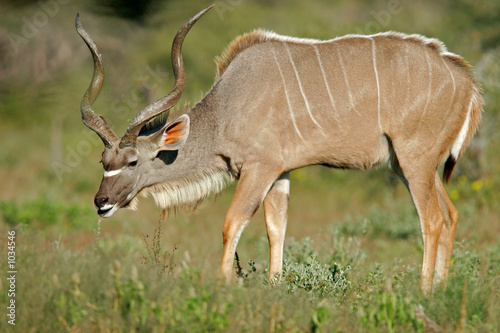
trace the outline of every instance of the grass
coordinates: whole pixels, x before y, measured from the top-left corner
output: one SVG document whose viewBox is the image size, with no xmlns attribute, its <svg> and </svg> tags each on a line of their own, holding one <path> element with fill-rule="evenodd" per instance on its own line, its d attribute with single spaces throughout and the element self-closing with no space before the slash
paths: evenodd
<svg viewBox="0 0 500 333">
<path fill-rule="evenodd" d="M 318 166 L 292 172 L 283 283 L 271 286 L 267 281 L 269 252 L 261 210 L 240 238 L 233 284 L 218 284 L 216 277 L 222 251 L 221 227 L 235 187 L 227 189 L 217 201 L 207 200 L 196 212 L 158 221 L 160 213 L 149 198 L 141 201 L 138 212 L 119 210 L 112 219 L 100 221 L 91 203 L 103 170 L 98 163 L 102 147 L 98 138 L 82 125 L 78 111 L 81 98 L 89 82 L 92 68 L 88 52 L 74 31 L 73 17 L 80 10 L 83 21 L 102 49 L 106 70 L 106 82 L 95 107 L 120 134 L 137 111 L 170 89 L 172 80 L 168 57 L 171 38 L 185 19 L 204 6 L 206 2 L 173 0 L 165 3 L 141 24 L 96 14 L 90 4 L 69 2 L 16 52 L 10 45 L 7 32 L 22 34 L 22 24 L 42 8 L 35 0 L 31 5 L 13 6 L 0 2 L 4 14 L 0 29 L 0 136 L 2 147 L 0 151 L 0 235 L 16 230 L 16 327 L 9 325 L 1 311 L 0 332 L 45 332 L 386 332 L 429 331 L 434 324 L 446 332 L 500 332 L 500 223 L 500 160 L 498 150 L 500 115 L 500 68 L 498 60 L 498 4 L 494 1 L 476 2 L 403 2 L 399 13 L 392 13 L 384 26 L 376 18 L 390 7 L 385 1 L 352 1 L 335 3 L 320 1 L 222 1 L 192 29 L 184 46 L 188 84 L 181 103 L 197 100 L 212 84 L 215 71 L 213 60 L 236 35 L 260 26 L 280 33 L 322 39 L 365 30 L 368 24 L 387 30 L 421 33 L 442 39 L 451 51 L 463 55 L 475 66 L 484 91 L 486 106 L 480 131 L 458 165 L 447 189 L 460 214 L 448 285 L 436 289 L 432 297 L 421 296 L 418 287 L 423 249 L 418 219 L 405 187 L 386 169 L 363 172 L 329 170 Z M 5 309 L 10 298 L 5 277 L 8 257 L 1 251 L 0 308 Z"/>
<path fill-rule="evenodd" d="M 170 332 L 233 331 L 302 331 L 323 332 L 382 331 L 393 332 L 410 331 L 423 332 L 425 322 L 416 316 L 416 307 L 422 306 L 426 317 L 447 331 L 495 331 L 499 329 L 499 275 L 500 245 L 479 246 L 468 242 L 458 242 L 455 248 L 447 288 L 437 288 L 432 298 L 423 297 L 418 290 L 419 269 L 417 264 L 403 264 L 395 255 L 382 262 L 369 262 L 370 254 L 364 243 L 374 235 L 368 230 L 363 237 L 342 235 L 339 224 L 329 226 L 330 248 L 319 246 L 310 238 L 289 241 L 285 251 L 284 278 L 280 285 L 268 285 L 265 258 L 257 258 L 247 265 L 240 263 L 240 270 L 245 272 L 231 285 L 218 285 L 212 272 L 191 263 L 188 257 L 178 255 L 179 248 L 165 252 L 160 235 L 161 221 L 151 239 L 141 244 L 135 237 L 120 235 L 113 239 L 110 235 L 97 234 L 92 244 L 82 249 L 70 250 L 64 244 L 70 240 L 60 239 L 47 246 L 45 237 L 29 226 L 18 232 L 17 264 L 20 270 L 16 287 L 19 291 L 16 330 L 26 331 L 35 326 L 40 331 L 166 331 Z M 6 322 L 2 320 L 0 327 L 5 332 L 8 328 Z M 0 298 L 4 303 L 7 295 L 3 290 Z M 6 259 L 1 258 L 3 268 Z"/>
</svg>

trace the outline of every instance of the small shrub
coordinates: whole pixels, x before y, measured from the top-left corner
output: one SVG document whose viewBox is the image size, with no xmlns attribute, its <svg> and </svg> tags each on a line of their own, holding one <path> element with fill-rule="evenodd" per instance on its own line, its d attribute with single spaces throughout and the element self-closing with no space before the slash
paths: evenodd
<svg viewBox="0 0 500 333">
<path fill-rule="evenodd" d="M 161 228 L 162 220 L 159 220 L 157 228 L 155 228 L 154 233 L 152 239 L 149 238 L 149 235 L 142 234 L 143 243 L 147 250 L 147 256 L 143 256 L 144 264 L 152 266 L 157 272 L 158 278 L 164 277 L 165 273 L 172 274 L 175 266 L 174 261 L 174 255 L 177 249 L 174 246 L 172 253 L 162 250 L 161 241 Z"/>
<path fill-rule="evenodd" d="M 350 284 L 347 278 L 347 273 L 350 269 L 350 266 L 344 266 L 340 263 L 334 262 L 330 264 L 324 263 L 317 260 L 317 253 L 312 247 L 312 242 L 308 237 L 301 242 L 294 242 L 289 245 L 285 252 L 285 256 L 282 279 L 286 285 L 289 292 L 294 292 L 298 290 L 303 290 L 310 293 L 313 299 L 340 294 L 346 290 Z"/>
<path fill-rule="evenodd" d="M 309 263 L 293 263 L 285 260 L 283 270 L 283 280 L 288 286 L 290 293 L 300 289 L 310 292 L 314 298 L 319 297 L 323 297 L 340 293 L 346 290 L 350 284 L 346 274 L 350 269 L 350 266 L 342 267 L 341 264 L 335 263 L 332 266 L 318 262 L 315 257 L 312 257 Z"/>
<path fill-rule="evenodd" d="M 238 278 L 241 278 L 245 280 L 248 280 L 252 273 L 253 273 L 257 272 L 257 268 L 255 266 L 255 261 L 251 260 L 247 263 L 250 267 L 250 269 L 246 271 L 242 268 L 239 258 L 238 254 L 239 253 L 235 252 L 235 264 L 236 274 Z"/>
</svg>

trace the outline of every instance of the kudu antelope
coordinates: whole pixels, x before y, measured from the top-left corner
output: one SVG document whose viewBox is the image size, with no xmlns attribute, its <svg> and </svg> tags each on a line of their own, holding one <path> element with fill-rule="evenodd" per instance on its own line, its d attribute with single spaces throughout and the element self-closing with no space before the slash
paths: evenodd
<svg viewBox="0 0 500 333">
<path fill-rule="evenodd" d="M 270 248 L 270 280 L 281 273 L 289 194 L 289 172 L 295 169 L 317 164 L 338 168 L 367 169 L 377 165 L 389 165 L 408 188 L 419 216 L 424 246 L 421 287 L 426 292 L 430 292 L 433 281 L 444 282 L 447 277 L 458 218 L 458 213 L 447 195 L 437 171 L 439 164 L 445 161 L 443 177 L 446 182 L 474 134 L 481 118 L 482 98 L 471 68 L 462 57 L 448 52 L 440 41 L 421 36 L 390 32 L 371 35 L 349 35 L 326 41 L 283 36 L 267 31 L 257 30 L 236 38 L 217 61 L 218 78 L 205 97 L 177 119 L 167 121 L 163 115 L 177 103 L 185 86 L 185 74 L 181 51 L 183 41 L 190 28 L 210 7 L 189 18 L 174 38 L 171 59 L 176 82 L 170 93 L 139 112 L 121 139 L 91 107 L 101 91 L 103 79 L 102 59 L 95 43 L 76 18 L 76 29 L 91 51 L 94 63 L 94 76 L 81 104 L 83 122 L 100 136 L 105 146 L 102 156 L 104 176 L 94 201 L 100 216 L 109 217 L 119 208 L 130 206 L 139 193 L 152 195 L 159 206 L 166 210 L 181 206 L 194 206 L 211 194 L 221 191 L 228 182 L 238 180 L 235 195 L 227 213 L 223 229 L 223 253 L 220 275 L 229 280 L 238 240 L 245 226 L 262 203 Z"/>
</svg>

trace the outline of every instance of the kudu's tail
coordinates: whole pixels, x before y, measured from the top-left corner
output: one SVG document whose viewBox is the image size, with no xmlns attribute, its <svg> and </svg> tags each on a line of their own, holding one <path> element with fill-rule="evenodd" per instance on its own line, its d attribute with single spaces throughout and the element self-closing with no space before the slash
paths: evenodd
<svg viewBox="0 0 500 333">
<path fill-rule="evenodd" d="M 452 173 L 457 162 L 453 156 L 454 155 L 450 155 L 446 161 L 444 166 L 443 173 L 443 179 L 446 184 L 448 184 Z"/>
<path fill-rule="evenodd" d="M 481 90 L 478 83 L 474 81 L 474 85 L 472 90 L 471 99 L 468 108 L 467 116 L 457 137 L 451 148 L 450 153 L 445 163 L 443 171 L 443 180 L 447 185 L 455 166 L 469 144 L 477 129 L 481 120 L 481 116 L 483 103 L 483 99 L 481 95 Z"/>
</svg>

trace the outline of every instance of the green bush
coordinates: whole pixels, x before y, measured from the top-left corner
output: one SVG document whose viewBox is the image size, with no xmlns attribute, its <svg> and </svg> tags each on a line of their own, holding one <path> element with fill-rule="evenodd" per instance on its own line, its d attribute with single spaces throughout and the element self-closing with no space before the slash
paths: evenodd
<svg viewBox="0 0 500 333">
<path fill-rule="evenodd" d="M 88 230 L 92 228 L 96 220 L 95 212 L 86 204 L 72 204 L 61 201 L 54 201 L 46 197 L 40 197 L 34 200 L 21 203 L 14 201 L 0 201 L 0 213 L 3 221 L 12 226 L 23 224 L 35 226 L 41 228 L 54 225 L 58 225 L 78 229 L 84 229 Z"/>
<path fill-rule="evenodd" d="M 284 260 L 282 281 L 288 286 L 288 290 L 293 293 L 299 289 L 310 292 L 312 299 L 323 298 L 328 296 L 335 297 L 345 291 L 349 287 L 350 283 L 347 278 L 347 273 L 350 269 L 350 266 L 344 267 L 338 263 L 331 265 L 318 262 L 315 257 L 311 257 L 306 263 L 297 263 Z"/>
</svg>

